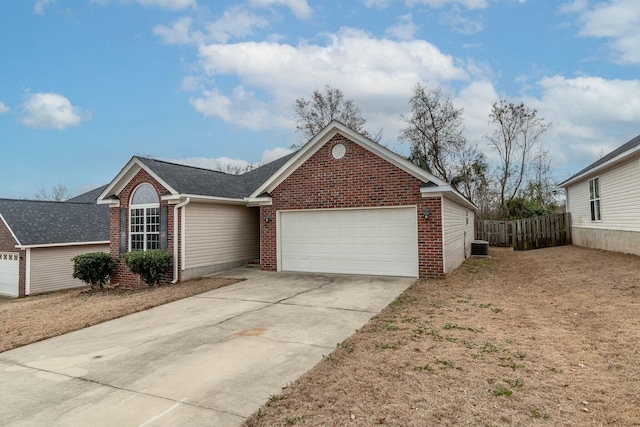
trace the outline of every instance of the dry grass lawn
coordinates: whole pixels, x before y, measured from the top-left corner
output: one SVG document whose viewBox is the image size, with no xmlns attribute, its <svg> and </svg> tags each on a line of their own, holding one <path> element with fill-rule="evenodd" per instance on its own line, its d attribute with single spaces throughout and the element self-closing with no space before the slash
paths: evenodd
<svg viewBox="0 0 640 427">
<path fill-rule="evenodd" d="M 66 333 L 184 298 L 235 283 L 244 279 L 217 277 L 213 277 L 157 287 L 140 289 L 135 292 L 115 289 L 102 293 L 89 292 L 87 288 L 58 292 L 18 299 L 0 300 L 0 352 Z"/>
<path fill-rule="evenodd" d="M 445 280 L 421 280 L 410 288 L 359 331 L 342 343 L 320 363 L 269 401 L 246 422 L 246 426 L 420 426 L 443 425 L 500 426 L 508 425 L 577 426 L 640 426 L 640 257 L 624 255 L 569 246 L 524 252 L 501 249 L 491 249 L 491 259 L 471 259 Z"/>
</svg>

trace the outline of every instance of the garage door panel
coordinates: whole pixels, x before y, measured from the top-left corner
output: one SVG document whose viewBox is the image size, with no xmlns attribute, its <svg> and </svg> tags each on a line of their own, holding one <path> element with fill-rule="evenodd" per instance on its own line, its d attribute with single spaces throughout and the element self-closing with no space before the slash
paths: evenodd
<svg viewBox="0 0 640 427">
<path fill-rule="evenodd" d="M 415 207 L 402 207 L 400 208 L 336 210 L 294 211 L 280 213 L 280 269 L 287 271 L 332 272 L 339 273 L 417 277 L 417 220 Z"/>
<path fill-rule="evenodd" d="M 18 296 L 19 270 L 19 253 L 7 252 L 0 252 L 0 293 L 8 295 Z"/>
</svg>

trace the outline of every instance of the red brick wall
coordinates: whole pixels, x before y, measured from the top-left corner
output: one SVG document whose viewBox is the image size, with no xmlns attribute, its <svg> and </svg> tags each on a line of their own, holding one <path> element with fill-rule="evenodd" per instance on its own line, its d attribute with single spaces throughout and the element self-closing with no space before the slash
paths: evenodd
<svg viewBox="0 0 640 427">
<path fill-rule="evenodd" d="M 111 278 L 111 283 L 136 286 L 145 284 L 138 275 L 131 273 L 122 260 L 120 253 L 120 208 L 128 208 L 132 192 L 142 183 L 148 183 L 152 185 L 158 193 L 158 199 L 168 191 L 145 171 L 141 170 L 135 176 L 118 195 L 120 202 L 120 206 L 110 208 L 110 253 L 116 264 L 116 268 L 114 273 Z M 174 210 L 172 205 L 168 205 L 167 201 L 160 200 L 160 206 L 168 206 L 167 213 L 167 220 L 168 224 L 167 233 L 167 249 L 173 256 L 173 246 L 174 242 L 173 233 L 174 228 L 173 223 Z M 172 279 L 172 267 L 167 273 L 163 282 L 170 282 Z M 129 237 L 129 214 L 127 210 L 127 240 Z M 173 260 L 180 265 L 180 251 L 178 251 L 178 260 Z M 179 281 L 181 273 L 179 269 Z"/>
<path fill-rule="evenodd" d="M 276 214 L 277 210 L 396 206 L 417 205 L 419 272 L 420 277 L 439 277 L 443 275 L 442 209 L 440 197 L 423 198 L 420 193 L 420 188 L 424 183 L 376 155 L 338 134 L 322 147 L 272 192 L 272 206 L 262 206 L 260 222 L 261 232 L 261 269 L 273 271 L 277 269 Z M 346 155 L 337 161 L 331 154 L 332 147 L 341 142 L 346 148 Z M 429 219 L 424 219 L 422 213 L 428 206 L 430 213 Z M 266 214 L 270 214 L 272 220 L 267 223 L 264 219 Z"/>
<path fill-rule="evenodd" d="M 17 243 L 10 231 L 2 220 L 0 220 L 0 252 L 12 252 L 20 254 L 19 267 L 19 296 L 25 296 L 26 290 L 26 281 L 25 277 L 26 265 L 26 251 L 17 249 L 16 246 Z"/>
</svg>

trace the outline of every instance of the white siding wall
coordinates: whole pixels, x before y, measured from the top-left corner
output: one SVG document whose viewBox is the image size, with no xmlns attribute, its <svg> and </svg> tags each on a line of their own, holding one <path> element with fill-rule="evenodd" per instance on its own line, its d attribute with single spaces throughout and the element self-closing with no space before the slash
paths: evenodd
<svg viewBox="0 0 640 427">
<path fill-rule="evenodd" d="M 443 199 L 444 247 L 445 273 L 450 273 L 463 263 L 466 257 L 470 255 L 471 243 L 474 236 L 474 212 L 446 198 Z"/>
<path fill-rule="evenodd" d="M 571 213 L 571 223 L 572 227 L 581 227 L 590 226 L 591 223 L 590 218 L 590 210 L 589 191 L 588 180 L 576 184 L 568 188 L 567 189 L 567 211 Z"/>
<path fill-rule="evenodd" d="M 200 203 L 191 203 L 186 206 L 186 215 L 185 270 L 197 269 L 205 275 L 208 268 L 211 272 L 216 271 L 215 266 L 259 258 L 259 228 L 258 209 L 244 206 Z M 185 274 L 184 278 L 194 277 L 193 275 Z"/>
<path fill-rule="evenodd" d="M 30 249 L 30 280 L 29 293 L 34 294 L 85 286 L 87 285 L 80 280 L 72 278 L 73 270 L 73 263 L 70 259 L 77 255 L 95 252 L 102 252 L 109 253 L 109 244 L 102 244 L 98 245 L 67 246 L 59 247 L 37 248 Z"/>
<path fill-rule="evenodd" d="M 572 226 L 580 228 L 605 229 L 625 231 L 640 231 L 640 160 L 636 158 L 613 168 L 588 178 L 568 188 L 568 208 L 572 216 Z M 592 222 L 590 216 L 590 206 L 588 181 L 595 176 L 599 176 L 601 207 L 601 222 Z"/>
</svg>

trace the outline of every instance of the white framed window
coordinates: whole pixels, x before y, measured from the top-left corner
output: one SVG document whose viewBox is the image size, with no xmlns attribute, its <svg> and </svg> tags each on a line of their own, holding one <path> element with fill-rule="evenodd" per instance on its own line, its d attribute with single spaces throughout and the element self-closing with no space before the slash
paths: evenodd
<svg viewBox="0 0 640 427">
<path fill-rule="evenodd" d="M 600 194 L 599 177 L 597 177 L 590 180 L 589 179 L 590 202 L 590 209 L 591 221 L 601 221 L 601 207 Z"/>
<path fill-rule="evenodd" d="M 158 196 L 156 191 L 152 185 L 145 183 L 137 187 L 132 194 L 129 210 L 129 251 L 143 251 L 160 248 L 160 209 Z"/>
</svg>

